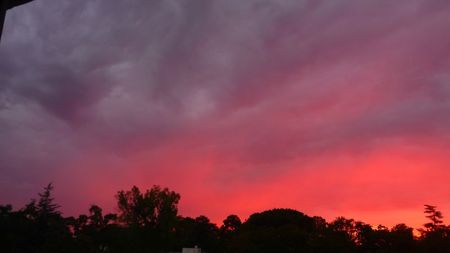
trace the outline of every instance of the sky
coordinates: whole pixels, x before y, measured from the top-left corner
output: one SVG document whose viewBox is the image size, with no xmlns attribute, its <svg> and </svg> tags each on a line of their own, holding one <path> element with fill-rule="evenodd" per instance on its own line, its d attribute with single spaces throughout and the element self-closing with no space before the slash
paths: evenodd
<svg viewBox="0 0 450 253">
<path fill-rule="evenodd" d="M 106 211 L 117 211 L 114 195 L 135 185 L 144 190 L 159 184 L 181 194 L 179 213 L 186 216 L 205 215 L 218 224 L 229 214 L 238 214 L 243 220 L 252 213 L 278 207 L 294 208 L 310 215 L 318 215 L 330 220 L 341 216 L 389 226 L 402 222 L 417 228 L 424 223 L 423 204 L 436 204 L 445 216 L 450 214 L 450 62 L 450 2 L 445 0 L 339 0 L 333 1 L 309 0 L 126 0 L 37 0 L 8 12 L 0 48 L 0 204 L 11 203 L 19 209 L 52 181 L 55 187 L 55 198 L 66 215 L 86 213 L 90 204 L 98 204 Z"/>
</svg>

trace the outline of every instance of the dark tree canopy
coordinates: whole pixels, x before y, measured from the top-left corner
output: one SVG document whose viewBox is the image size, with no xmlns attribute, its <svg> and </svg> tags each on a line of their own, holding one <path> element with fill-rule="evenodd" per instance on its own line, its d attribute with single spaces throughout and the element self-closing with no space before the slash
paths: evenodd
<svg viewBox="0 0 450 253">
<path fill-rule="evenodd" d="M 221 231 L 225 232 L 233 232 L 240 228 L 240 227 L 242 224 L 241 219 L 236 215 L 230 215 L 223 221 L 223 225 L 221 227 Z"/>
<path fill-rule="evenodd" d="M 162 189 L 161 187 L 155 186 L 143 193 L 142 194 L 138 187 L 134 186 L 128 191 L 119 191 L 116 197 L 118 201 L 119 215 L 120 220 L 126 224 L 141 227 L 168 227 L 172 226 L 176 218 L 178 211 L 177 207 L 180 197 L 180 195 L 166 188 Z"/>
<path fill-rule="evenodd" d="M 53 184 L 48 184 L 39 195 L 37 200 L 33 200 L 17 211 L 10 205 L 0 205 L 0 252 L 29 253 L 79 252 L 90 253 L 161 253 L 178 252 L 184 247 L 200 247 L 202 252 L 219 253 L 272 253 L 276 252 L 339 253 L 450 253 L 450 228 L 444 224 L 442 214 L 436 206 L 425 205 L 424 214 L 429 220 L 420 231 L 421 237 L 414 237 L 413 229 L 403 224 L 396 225 L 390 229 L 381 225 L 375 227 L 363 222 L 343 217 L 339 217 L 329 222 L 318 216 L 311 217 L 294 209 L 274 209 L 253 214 L 244 222 L 236 215 L 230 215 L 226 217 L 220 227 L 210 221 L 208 217 L 201 215 L 195 218 L 178 216 L 179 194 L 168 189 L 155 186 L 142 192 L 136 185 L 129 190 L 119 191 L 116 196 L 119 213 L 105 214 L 100 206 L 91 205 L 86 214 L 82 214 L 77 217 L 63 217 L 53 196 Z"/>
</svg>

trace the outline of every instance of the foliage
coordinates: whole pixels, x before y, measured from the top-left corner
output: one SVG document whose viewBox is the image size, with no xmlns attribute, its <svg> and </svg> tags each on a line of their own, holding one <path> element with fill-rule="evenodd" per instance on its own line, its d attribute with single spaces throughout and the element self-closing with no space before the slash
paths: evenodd
<svg viewBox="0 0 450 253">
<path fill-rule="evenodd" d="M 436 206 L 425 205 L 425 217 L 429 220 L 420 231 L 420 237 L 414 237 L 413 229 L 403 224 L 398 224 L 390 229 L 381 225 L 374 227 L 366 223 L 343 217 L 339 217 L 330 222 L 320 217 L 311 217 L 292 209 L 274 209 L 253 214 L 244 222 L 236 215 L 229 215 L 219 227 L 203 215 L 194 218 L 178 216 L 179 194 L 168 189 L 155 186 L 142 192 L 136 185 L 127 191 L 119 191 L 116 196 L 119 214 L 104 214 L 101 207 L 93 205 L 89 208 L 88 213 L 74 217 L 63 217 L 59 205 L 55 203 L 53 196 L 53 184 L 48 184 L 37 200 L 33 200 L 16 212 L 11 205 L 0 205 L 0 252 L 34 252 L 38 253 L 55 252 L 118 253 L 125 252 L 138 253 L 150 252 L 159 253 L 180 251 L 182 247 L 200 247 L 203 251 L 212 253 L 295 252 L 320 253 L 401 253 L 450 252 L 450 228 L 443 223 L 443 216 Z"/>
</svg>

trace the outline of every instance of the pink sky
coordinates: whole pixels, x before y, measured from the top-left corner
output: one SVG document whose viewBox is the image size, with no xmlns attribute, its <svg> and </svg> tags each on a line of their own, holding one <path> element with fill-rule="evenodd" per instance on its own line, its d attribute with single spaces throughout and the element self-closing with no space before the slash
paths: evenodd
<svg viewBox="0 0 450 253">
<path fill-rule="evenodd" d="M 277 207 L 293 208 L 310 215 L 322 216 L 328 220 L 341 216 L 389 226 L 402 223 L 417 227 L 424 223 L 423 204 L 436 204 L 445 215 L 450 213 L 450 160 L 448 153 L 450 146 L 450 33 L 450 2 L 417 0 L 399 1 L 355 1 L 277 1 L 273 0 L 225 1 L 119 1 L 103 0 L 82 2 L 41 0 L 11 11 L 8 15 L 0 51 L 0 203 L 12 203 L 18 208 L 35 196 L 50 181 L 54 183 L 56 198 L 66 214 L 73 215 L 86 212 L 90 204 L 98 204 L 108 211 L 115 211 L 115 192 L 136 185 L 144 189 L 158 184 L 181 193 L 180 214 L 190 216 L 206 215 L 219 224 L 228 214 L 237 214 L 245 219 L 251 213 Z"/>
</svg>

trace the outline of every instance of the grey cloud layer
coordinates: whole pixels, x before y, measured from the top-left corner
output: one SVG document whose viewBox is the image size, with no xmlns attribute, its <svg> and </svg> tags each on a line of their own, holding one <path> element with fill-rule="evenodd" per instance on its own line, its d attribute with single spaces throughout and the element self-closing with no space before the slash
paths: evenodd
<svg viewBox="0 0 450 253">
<path fill-rule="evenodd" d="M 37 0 L 32 4 L 16 9 L 9 14 L 0 51 L 0 177 L 4 190 L 13 189 L 16 181 L 26 184 L 40 184 L 62 167 L 89 155 L 92 150 L 100 150 L 99 160 L 155 149 L 177 140 L 196 140 L 198 153 L 212 146 L 228 160 L 239 161 L 249 167 L 252 177 L 254 171 L 272 173 L 279 167 L 274 165 L 298 157 L 314 155 L 354 144 L 369 148 L 380 139 L 426 132 L 431 136 L 444 135 L 449 126 L 449 57 L 448 13 L 450 5 L 447 1 L 274 1 L 264 0 L 234 1 L 120 0 L 63 1 Z M 194 145 L 187 141 L 184 146 Z"/>
</svg>

